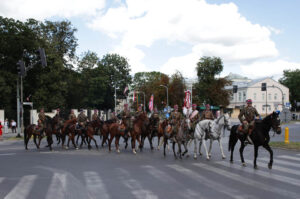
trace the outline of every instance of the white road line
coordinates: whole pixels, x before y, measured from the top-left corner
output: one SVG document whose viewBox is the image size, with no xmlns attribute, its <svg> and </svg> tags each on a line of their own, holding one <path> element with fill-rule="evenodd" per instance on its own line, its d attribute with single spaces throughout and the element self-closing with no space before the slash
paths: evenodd
<svg viewBox="0 0 300 199">
<path fill-rule="evenodd" d="M 2 183 L 4 181 L 5 177 L 0 177 L 0 183 Z"/>
<path fill-rule="evenodd" d="M 126 187 L 130 189 L 132 194 L 138 199 L 158 199 L 158 196 L 153 193 L 152 191 L 145 189 L 141 186 L 141 183 L 134 179 L 132 179 L 128 171 L 124 169 L 120 168 L 117 168 L 117 169 L 122 175 L 121 180 Z"/>
<path fill-rule="evenodd" d="M 249 178 L 248 177 L 245 181 L 245 177 L 242 176 L 213 166 L 204 164 L 202 163 L 194 163 L 193 165 L 201 168 L 202 169 L 209 170 L 207 171 L 213 172 L 226 177 L 232 180 L 238 181 L 240 183 L 246 184 L 250 186 L 252 186 L 258 189 L 261 189 L 265 191 L 272 192 L 283 196 L 284 197 L 288 197 L 297 199 L 299 198 L 299 194 L 297 193 L 288 191 L 284 189 L 278 188 L 280 187 L 271 186 L 267 184 L 256 181 Z"/>
<path fill-rule="evenodd" d="M 52 178 L 51 183 L 46 196 L 46 199 L 63 198 L 65 198 L 66 184 L 66 174 L 58 173 L 54 173 L 53 177 Z"/>
<path fill-rule="evenodd" d="M 296 175 L 300 176 L 300 171 L 298 170 L 288 168 L 275 165 L 273 165 L 272 168 L 272 170 L 277 170 L 281 172 L 290 173 L 288 174 Z M 249 164 L 253 164 L 253 161 L 248 160 L 244 160 Z M 257 161 L 257 164 L 266 164 L 264 163 Z"/>
<path fill-rule="evenodd" d="M 175 179 L 166 173 L 150 165 L 149 165 L 140 166 L 143 168 L 152 176 L 158 180 L 163 182 L 167 184 L 168 185 L 172 184 L 173 185 L 177 185 L 180 187 L 184 187 L 184 185 L 180 183 Z M 186 198 L 193 199 L 191 198 L 203 199 L 206 197 L 202 196 L 200 192 L 196 192 L 186 187 L 180 192 L 181 198 Z"/>
<path fill-rule="evenodd" d="M 282 158 L 291 160 L 300 161 L 300 157 L 296 157 L 284 155 L 280 156 L 278 156 L 278 158 Z"/>
<path fill-rule="evenodd" d="M 84 171 L 84 175 L 87 189 L 90 197 L 94 199 L 99 198 L 100 195 L 102 199 L 108 199 L 110 198 L 106 190 L 105 185 L 99 176 L 97 172 L 89 171 L 85 172 Z"/>
<path fill-rule="evenodd" d="M 17 184 L 4 198 L 5 199 L 26 199 L 29 194 L 37 177 L 37 175 L 26 175 L 28 176 L 23 176 Z"/>
<path fill-rule="evenodd" d="M 4 154 L 0 154 L 0 156 L 4 156 L 15 155 L 17 153 L 2 153 Z"/>
<path fill-rule="evenodd" d="M 235 169 L 242 170 L 245 172 L 252 174 L 256 174 L 263 177 L 268 178 L 279 181 L 293 185 L 300 187 L 300 180 L 299 180 L 292 178 L 281 175 L 275 174 L 270 171 L 271 172 L 267 172 L 253 169 L 254 168 L 243 167 L 240 165 L 231 164 L 227 162 L 215 162 L 218 164 L 222 165 L 226 167 L 233 168 Z"/>
<path fill-rule="evenodd" d="M 298 163 L 294 163 L 282 160 L 276 159 L 275 158 L 273 164 L 278 164 L 276 163 L 284 165 L 291 166 L 295 167 L 300 168 L 300 164 Z M 259 158 L 258 160 L 266 161 L 269 162 L 269 158 L 263 157 L 265 158 Z"/>
<path fill-rule="evenodd" d="M 168 167 L 173 169 L 199 182 L 200 184 L 213 189 L 228 196 L 232 198 L 238 199 L 251 198 L 258 198 L 254 196 L 246 194 L 240 192 L 236 189 L 231 188 L 224 185 L 208 178 L 204 177 L 200 175 L 196 172 L 178 165 L 167 165 Z"/>
</svg>

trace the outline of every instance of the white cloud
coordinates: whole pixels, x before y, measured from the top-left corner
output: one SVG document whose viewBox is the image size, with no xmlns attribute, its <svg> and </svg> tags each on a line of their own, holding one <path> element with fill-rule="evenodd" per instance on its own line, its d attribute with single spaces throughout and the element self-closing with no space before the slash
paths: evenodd
<svg viewBox="0 0 300 199">
<path fill-rule="evenodd" d="M 169 42 L 181 42 L 192 46 L 191 53 L 177 57 L 171 57 L 161 68 L 162 72 L 171 73 L 177 70 L 181 71 L 184 66 L 183 74 L 187 76 L 195 76 L 195 71 L 196 63 L 201 56 L 220 56 L 226 64 L 245 64 L 260 60 L 267 58 L 273 58 L 279 55 L 274 42 L 270 38 L 272 32 L 279 33 L 277 29 L 270 27 L 265 27 L 258 24 L 254 24 L 249 21 L 240 14 L 236 5 L 232 3 L 218 5 L 214 4 L 209 4 L 204 0 L 133 0 L 127 0 L 125 4 L 120 3 L 119 7 L 111 8 L 105 13 L 100 15 L 89 24 L 94 29 L 99 30 L 114 38 L 121 39 L 121 44 L 117 47 L 121 51 L 126 51 L 126 49 L 136 49 L 140 46 L 150 47 L 155 41 L 166 40 Z M 141 65 L 145 55 L 140 56 L 138 60 L 133 52 L 128 59 L 136 60 L 136 64 Z M 133 67 L 139 68 L 132 63 Z"/>
<path fill-rule="evenodd" d="M 100 10 L 104 8 L 105 4 L 105 0 L 88 0 L 84 1 L 80 0 L 53 0 L 49 1 L 33 0 L 2 0 L 0 3 L 0 15 L 6 17 L 10 17 L 22 20 L 29 18 L 34 18 L 39 20 L 43 20 L 50 17 L 62 17 L 67 18 L 75 16 L 91 16 L 95 15 Z"/>
</svg>

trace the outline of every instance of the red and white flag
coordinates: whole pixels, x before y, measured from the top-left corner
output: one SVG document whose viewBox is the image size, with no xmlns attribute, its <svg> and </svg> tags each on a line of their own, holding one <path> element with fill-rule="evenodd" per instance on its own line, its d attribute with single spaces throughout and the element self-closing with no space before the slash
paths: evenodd
<svg viewBox="0 0 300 199">
<path fill-rule="evenodd" d="M 135 101 L 136 95 L 135 97 L 136 94 L 134 90 L 133 97 L 133 102 L 135 102 Z"/>
<path fill-rule="evenodd" d="M 191 107 L 191 92 L 188 90 L 186 91 L 185 92 L 184 107 L 189 108 Z"/>
<path fill-rule="evenodd" d="M 150 100 L 149 101 L 149 109 L 152 113 L 153 109 L 154 97 L 154 96 L 152 93 Z"/>
<path fill-rule="evenodd" d="M 124 93 L 125 96 L 126 94 L 126 93 L 128 90 L 128 86 L 126 86 L 123 93 Z"/>
</svg>

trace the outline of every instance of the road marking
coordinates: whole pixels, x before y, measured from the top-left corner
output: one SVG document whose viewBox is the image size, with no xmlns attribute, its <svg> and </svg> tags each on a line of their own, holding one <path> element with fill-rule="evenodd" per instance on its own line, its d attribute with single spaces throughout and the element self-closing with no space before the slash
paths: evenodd
<svg viewBox="0 0 300 199">
<path fill-rule="evenodd" d="M 15 155 L 17 153 L 3 153 L 5 154 L 0 154 L 0 156 L 4 156 Z"/>
<path fill-rule="evenodd" d="M 5 177 L 0 177 L 0 183 L 2 183 L 4 181 Z"/>
<path fill-rule="evenodd" d="M 181 197 L 179 198 L 187 198 L 192 199 L 190 198 L 204 199 L 205 197 L 201 195 L 201 193 L 190 189 L 186 186 L 184 184 L 180 183 L 175 179 L 169 175 L 153 166 L 149 165 L 145 165 L 140 167 L 144 168 L 151 176 L 152 176 L 157 179 L 157 180 L 162 181 L 168 185 L 173 184 L 171 185 L 176 185 L 183 188 L 183 189 L 180 193 Z"/>
<path fill-rule="evenodd" d="M 291 160 L 300 161 L 300 157 L 295 157 L 284 155 L 280 156 L 277 157 L 287 159 Z"/>
<path fill-rule="evenodd" d="M 295 167 L 300 168 L 300 164 L 299 163 L 295 163 L 284 161 L 285 160 L 274 159 L 273 165 L 274 164 L 278 163 L 284 165 L 291 166 Z M 265 161 L 269 162 L 269 158 L 263 157 L 265 158 L 259 158 L 259 160 Z"/>
<path fill-rule="evenodd" d="M 276 174 L 275 174 L 270 171 L 271 172 L 266 172 L 258 170 L 254 170 L 253 168 L 243 167 L 240 165 L 230 164 L 227 162 L 216 162 L 216 163 L 224 166 L 230 168 L 239 169 L 237 170 L 242 170 L 245 172 L 252 174 L 256 174 L 263 177 L 268 178 L 279 181 L 290 184 L 294 185 L 299 187 L 300 185 L 300 180 L 299 180 L 292 178 Z"/>
<path fill-rule="evenodd" d="M 89 171 L 88 172 L 84 172 L 84 175 L 87 189 L 90 197 L 93 198 L 99 198 L 99 196 L 104 199 L 108 199 L 110 198 L 106 190 L 105 185 L 99 176 L 97 172 Z"/>
<path fill-rule="evenodd" d="M 117 168 L 117 169 L 122 175 L 120 178 L 124 185 L 131 190 L 131 193 L 136 197 L 134 198 L 141 199 L 158 199 L 158 196 L 153 193 L 152 191 L 145 189 L 141 186 L 141 183 L 134 179 L 132 179 L 128 171 L 124 169 L 120 168 Z"/>
<path fill-rule="evenodd" d="M 266 191 L 276 193 L 285 197 L 287 196 L 289 197 L 298 199 L 299 198 L 299 194 L 294 192 L 287 191 L 284 189 L 283 189 L 265 184 L 258 181 L 253 180 L 249 178 L 248 177 L 246 181 L 245 178 L 243 176 L 229 172 L 225 170 L 210 165 L 206 165 L 202 163 L 194 163 L 193 165 L 201 168 L 218 174 L 224 176 L 228 178 L 250 186 L 252 186 L 256 188 L 265 190 Z"/>
<path fill-rule="evenodd" d="M 170 168 L 176 170 L 176 171 L 188 176 L 193 179 L 199 182 L 199 183 L 226 195 L 230 197 L 231 198 L 239 199 L 250 198 L 258 198 L 252 195 L 242 194 L 236 189 L 235 189 L 225 186 L 224 185 L 213 180 L 211 180 L 198 174 L 198 173 L 189 169 L 182 167 L 178 165 L 168 165 L 166 166 Z"/>
<path fill-rule="evenodd" d="M 288 168 L 275 165 L 273 165 L 272 168 L 272 170 L 279 170 L 277 171 L 288 173 L 294 175 L 299 175 L 300 177 L 300 173 L 299 170 L 296 170 Z M 253 163 L 253 161 L 248 160 L 244 160 L 249 164 Z M 257 163 L 259 164 L 263 164 L 263 163 L 258 161 Z"/>
<path fill-rule="evenodd" d="M 51 183 L 46 196 L 46 199 L 61 198 L 65 198 L 66 182 L 66 174 L 60 173 L 54 173 L 52 178 Z"/>
<path fill-rule="evenodd" d="M 23 176 L 17 184 L 4 198 L 5 199 L 26 199 L 29 194 L 37 177 L 37 175 L 26 175 L 28 176 Z"/>
</svg>

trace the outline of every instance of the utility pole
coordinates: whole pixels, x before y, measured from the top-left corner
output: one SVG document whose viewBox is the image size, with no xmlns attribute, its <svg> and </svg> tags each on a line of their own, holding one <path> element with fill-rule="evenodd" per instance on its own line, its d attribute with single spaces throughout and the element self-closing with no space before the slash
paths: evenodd
<svg viewBox="0 0 300 199">
<path fill-rule="evenodd" d="M 20 80 L 21 84 L 20 82 L 21 96 L 21 100 L 20 98 L 21 106 L 21 133 L 24 133 L 24 115 L 23 100 L 23 78 L 21 75 Z"/>
<path fill-rule="evenodd" d="M 17 137 L 20 137 L 20 99 L 19 84 L 19 75 L 17 78 L 17 133 L 18 131 Z"/>
</svg>

